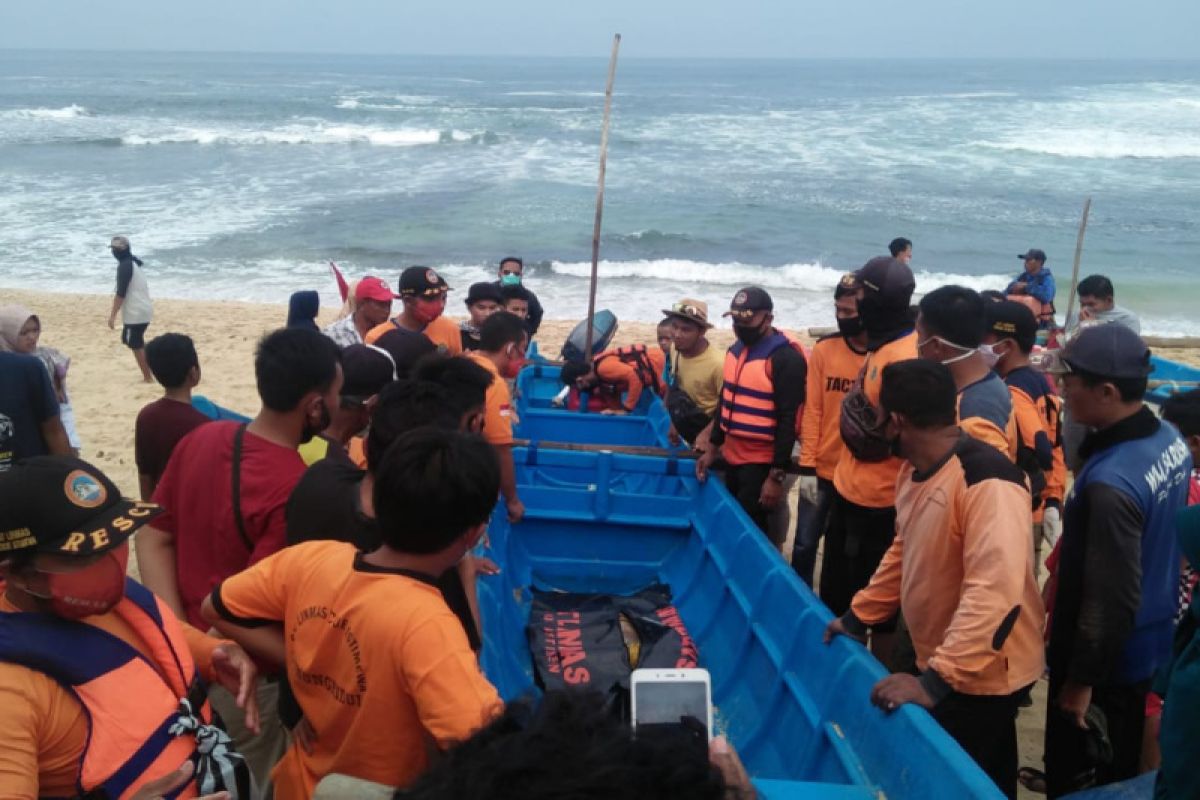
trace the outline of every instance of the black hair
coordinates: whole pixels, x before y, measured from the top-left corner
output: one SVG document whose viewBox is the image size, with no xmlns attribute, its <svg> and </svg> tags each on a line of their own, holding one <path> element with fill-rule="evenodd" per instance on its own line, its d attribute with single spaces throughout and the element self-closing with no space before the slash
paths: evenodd
<svg viewBox="0 0 1200 800">
<path fill-rule="evenodd" d="M 1072 369 L 1070 374 L 1078 376 L 1087 388 L 1093 388 L 1106 383 L 1111 384 L 1117 389 L 1121 401 L 1128 403 L 1141 401 L 1148 390 L 1148 377 L 1126 378 L 1120 378 L 1110 377 L 1079 369 Z"/>
<path fill-rule="evenodd" d="M 1114 291 L 1114 287 L 1110 279 L 1102 275 L 1091 275 L 1080 281 L 1077 288 L 1077 293 L 1080 297 L 1089 296 L 1104 299 L 1111 299 L 1115 296 Z"/>
<path fill-rule="evenodd" d="M 420 360 L 412 372 L 411 377 L 417 380 L 429 381 L 442 387 L 447 393 L 449 410 L 458 420 L 468 413 L 484 406 L 486 393 L 493 380 L 493 375 L 484 367 L 467 357 L 434 354 Z"/>
<path fill-rule="evenodd" d="M 1175 394 L 1169 397 L 1162 407 L 1162 417 L 1179 429 L 1184 436 L 1188 437 L 1200 435 L 1200 389 L 1194 389 L 1185 393 Z"/>
<path fill-rule="evenodd" d="M 425 335 L 395 328 L 386 332 L 375 341 L 375 346 L 386 351 L 392 358 L 398 380 L 407 378 L 422 359 L 437 351 L 437 347 Z"/>
<path fill-rule="evenodd" d="M 889 242 L 889 252 L 893 258 L 897 257 L 913 245 L 912 241 L 903 237 L 898 237 Z"/>
<path fill-rule="evenodd" d="M 446 430 L 457 430 L 462 416 L 454 414 L 448 393 L 442 386 L 426 381 L 403 380 L 389 384 L 379 394 L 366 439 L 366 454 L 368 470 L 372 470 L 381 463 L 385 453 L 392 443 L 402 435 L 420 427 L 431 427 Z"/>
<path fill-rule="evenodd" d="M 668 316 L 661 319 L 657 325 L 657 329 L 661 329 L 666 326 L 672 326 L 676 319 L 683 319 L 680 317 Z M 699 328 L 704 327 L 693 321 L 692 319 L 682 320 L 689 323 Z"/>
<path fill-rule="evenodd" d="M 443 551 L 471 528 L 487 522 L 497 502 L 500 488 L 500 467 L 494 448 L 479 435 L 423 427 L 404 434 L 394 441 L 375 468 L 374 505 L 382 540 L 385 545 L 404 553 L 428 555 Z"/>
<path fill-rule="evenodd" d="M 547 692 L 539 702 L 527 696 L 509 703 L 499 717 L 466 741 L 451 749 L 410 787 L 395 794 L 396 800 L 478 800 L 519 796 L 524 800 L 607 800 L 611 798 L 688 798 L 692 800 L 721 800 L 727 791 L 721 773 L 708 761 L 706 741 L 681 726 L 668 726 L 663 730 L 634 732 L 606 708 L 604 697 L 595 691 Z"/>
<path fill-rule="evenodd" d="M 940 287 L 925 295 L 918 304 L 923 325 L 928 332 L 962 348 L 975 349 L 981 344 L 986 330 L 985 303 L 978 293 L 963 286 L 950 285 Z"/>
<path fill-rule="evenodd" d="M 581 362 L 572 361 L 566 363 L 561 367 L 560 378 L 563 384 L 569 386 L 574 386 L 577 380 L 590 374 L 592 370 L 591 365 Z"/>
<path fill-rule="evenodd" d="M 257 388 L 264 407 L 279 412 L 293 411 L 307 393 L 326 391 L 335 379 L 341 353 L 333 341 L 315 330 L 296 328 L 283 328 L 268 334 L 261 339 L 256 350 L 255 367 Z"/>
<path fill-rule="evenodd" d="M 531 303 L 531 294 L 527 289 L 520 285 L 500 286 L 500 291 L 502 296 L 506 302 L 513 299 L 523 300 L 527 303 Z"/>
<path fill-rule="evenodd" d="M 957 419 L 957 388 L 949 368 L 938 362 L 928 359 L 910 359 L 887 365 L 883 371 L 879 400 L 884 414 L 896 413 L 905 417 L 917 429 L 929 429 L 956 425 Z"/>
<path fill-rule="evenodd" d="M 180 333 L 165 333 L 150 340 L 145 347 L 145 353 L 148 365 L 157 382 L 167 389 L 177 389 L 185 383 L 191 368 L 200 366 L 192 338 Z"/>
<path fill-rule="evenodd" d="M 512 262 L 519 265 L 523 273 L 524 264 L 522 258 L 511 256 L 500 258 L 498 266 L 503 269 L 504 264 Z"/>
<path fill-rule="evenodd" d="M 526 340 L 528 335 L 524 320 L 514 314 L 504 311 L 498 311 L 489 316 L 480 327 L 480 341 L 479 348 L 482 352 L 493 353 L 501 351 L 509 344 L 520 344 Z"/>
<path fill-rule="evenodd" d="M 985 290 L 980 292 L 980 297 L 986 301 L 993 302 L 999 302 L 1004 301 L 1007 299 L 1005 294 L 998 290 Z"/>
</svg>

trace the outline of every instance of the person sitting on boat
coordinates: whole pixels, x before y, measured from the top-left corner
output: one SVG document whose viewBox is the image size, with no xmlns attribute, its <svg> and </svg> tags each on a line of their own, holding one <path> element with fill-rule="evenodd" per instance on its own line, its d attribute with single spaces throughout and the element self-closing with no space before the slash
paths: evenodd
<svg viewBox="0 0 1200 800">
<path fill-rule="evenodd" d="M 524 365 L 528 338 L 523 319 L 507 312 L 497 312 L 486 320 L 481 331 L 480 348 L 466 356 L 488 371 L 493 378 L 485 396 L 485 414 L 482 435 L 495 448 L 501 471 L 501 489 L 510 523 L 520 522 L 524 515 L 524 506 L 517 493 L 516 474 L 512 450 L 514 442 L 512 397 L 508 382 L 516 378 Z"/>
<path fill-rule="evenodd" d="M 526 321 L 526 328 L 531 338 L 536 335 L 543 317 L 544 311 L 535 293 L 526 286 L 523 278 L 524 266 L 521 258 L 510 256 L 501 259 L 499 263 L 498 280 L 494 283 L 500 288 L 515 286 L 525 288 L 528 293 L 528 315 Z"/>
<path fill-rule="evenodd" d="M 760 529 L 771 537 L 776 547 L 782 546 L 787 530 L 770 522 L 773 514 L 786 499 L 785 485 L 795 443 L 796 417 L 805 400 L 808 363 L 798 340 L 774 327 L 773 302 L 766 290 L 753 286 L 737 291 L 725 316 L 733 317 L 733 328 L 738 341 L 726 352 L 720 406 L 709 438 L 710 446 L 697 461 L 696 474 L 702 482 L 718 456 L 727 464 L 724 474 L 726 487 Z"/>
<path fill-rule="evenodd" d="M 894 449 L 905 461 L 896 486 L 896 535 L 869 584 L 854 596 L 849 610 L 826 626 L 825 642 L 840 634 L 864 640 L 872 626 L 888 622 L 902 609 L 913 641 L 919 676 L 899 672 L 881 680 L 871 691 L 871 701 L 889 714 L 907 702 L 925 707 L 1009 798 L 1016 798 L 1018 779 L 1016 719 L 1020 697 L 1042 675 L 1044 610 L 1033 567 L 1029 536 L 1032 507 L 1024 473 L 994 448 L 967 435 L 957 424 L 957 387 L 946 366 L 923 358 L 890 364 L 883 369 L 880 403 L 886 432 Z"/>
<path fill-rule="evenodd" d="M 286 666 L 289 682 L 314 736 L 294 739 L 272 773 L 277 797 L 308 798 L 324 775 L 337 772 L 392 786 L 408 786 L 425 771 L 436 751 L 464 741 L 503 711 L 502 700 L 482 673 L 462 626 L 437 589 L 438 578 L 465 557 L 483 538 L 500 489 L 500 472 L 493 448 L 477 435 L 428 428 L 406 433 L 388 448 L 376 470 L 372 501 L 382 545 L 366 555 L 349 542 L 311 541 L 288 547 L 220 583 L 202 605 L 205 619 L 265 660 Z"/>
<path fill-rule="evenodd" d="M 860 372 L 867 353 L 867 333 L 858 309 L 858 297 L 862 287 L 854 273 L 847 273 L 839 282 L 834 292 L 834 304 L 838 331 L 818 340 L 812 349 L 808 364 L 806 401 L 798 418 L 800 487 L 796 518 L 796 532 L 791 559 L 792 566 L 806 584 L 812 586 L 817 553 L 833 499 L 833 475 L 845 446 L 840 434 L 841 410 L 842 402 Z"/>
<path fill-rule="evenodd" d="M 1015 301 L 1028 305 L 1038 318 L 1040 328 L 1044 329 L 1054 327 L 1054 302 L 1056 291 L 1054 278 L 1051 272 L 1045 265 L 1047 258 L 1045 252 L 1036 248 L 1031 248 L 1017 258 L 1024 260 L 1024 270 L 1006 287 L 1005 294 Z"/>
<path fill-rule="evenodd" d="M 403 306 L 402 312 L 397 316 L 371 329 L 365 337 L 365 344 L 375 344 L 380 337 L 392 329 L 413 334 L 422 334 L 440 349 L 453 355 L 461 354 L 463 349 L 461 336 L 458 326 L 443 316 L 450 287 L 436 271 L 422 266 L 413 266 L 404 270 L 400 276 L 399 293 Z"/>
<path fill-rule="evenodd" d="M 666 360 L 660 348 L 641 345 L 633 345 L 598 353 L 592 363 L 569 362 L 563 366 L 560 375 L 563 384 L 571 390 L 567 402 L 567 408 L 573 410 L 580 408 L 583 394 L 588 394 L 588 408 L 609 415 L 622 415 L 636 412 L 643 392 L 649 390 L 660 396 L 666 392 L 661 378 Z"/>
<path fill-rule="evenodd" d="M 1081 326 L 1112 323 L 1122 325 L 1140 335 L 1140 321 L 1136 314 L 1115 304 L 1115 291 L 1112 281 L 1104 275 L 1091 275 L 1080 281 L 1077 291 L 1079 298 L 1080 310 L 1078 315 L 1073 315 L 1067 320 L 1065 325 L 1068 335 L 1076 334 Z"/>
<path fill-rule="evenodd" d="M 671 376 L 666 404 L 671 415 L 673 444 L 681 439 L 702 449 L 707 447 L 709 429 L 718 409 L 723 381 L 724 353 L 710 343 L 706 335 L 713 326 L 708 320 L 706 302 L 685 298 L 663 311 L 671 328 L 672 366 L 668 371 Z"/>
<path fill-rule="evenodd" d="M 7 798 L 82 797 L 128 798 L 146 784 L 174 775 L 184 762 L 195 762 L 197 779 L 180 788 L 182 798 L 228 789 L 234 798 L 251 798 L 250 772 L 224 732 L 216 728 L 207 695 L 208 680 L 226 687 L 245 711 L 246 724 L 257 731 L 256 667 L 238 645 L 214 639 L 180 621 L 164 602 L 126 574 L 130 536 L 162 512 L 157 505 L 124 499 L 110 479 L 90 464 L 70 456 L 36 456 L 0 475 L 0 719 L 5 739 L 0 766 L 0 795 Z"/>
<path fill-rule="evenodd" d="M 463 352 L 469 352 L 479 349 L 480 329 L 488 317 L 504 308 L 505 299 L 500 289 L 491 282 L 479 282 L 471 285 L 465 302 L 469 317 L 460 324 Z"/>
</svg>

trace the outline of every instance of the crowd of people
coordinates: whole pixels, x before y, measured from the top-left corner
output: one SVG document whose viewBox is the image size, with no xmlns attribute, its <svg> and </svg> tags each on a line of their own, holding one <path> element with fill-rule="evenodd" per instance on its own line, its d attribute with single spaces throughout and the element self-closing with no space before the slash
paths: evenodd
<svg viewBox="0 0 1200 800">
<path fill-rule="evenodd" d="M 491 797 L 534 752 L 550 761 L 525 797 L 648 781 L 674 796 L 752 796 L 753 789 L 730 746 L 638 739 L 599 720 L 594 698 L 549 695 L 540 707 L 505 706 L 479 667 L 482 621 L 476 579 L 500 568 L 477 552 L 497 503 L 514 525 L 526 515 L 514 464 L 515 382 L 544 313 L 517 257 L 500 260 L 496 280 L 470 285 L 461 324 L 444 316 L 451 287 L 434 268 L 404 269 L 396 290 L 374 275 L 348 286 L 343 316 L 320 331 L 316 292 L 293 295 L 286 326 L 262 337 L 253 359 L 260 409 L 248 419 L 196 402 L 202 367 L 194 342 L 181 332 L 144 339 L 152 313 L 145 279 L 125 237 L 114 238 L 118 272 L 110 326 L 124 314 L 122 340 L 164 392 L 131 422 L 140 499 L 132 500 L 80 455 L 66 403 L 67 357 L 39 344 L 40 318 L 20 306 L 0 307 L 0 706 L 9 742 L 0 753 L 0 794 L 7 797 L 204 795 L 312 797 L 329 776 L 345 775 L 393 788 L 399 797 Z M 565 405 L 610 415 L 637 414 L 658 396 L 671 414 L 670 442 L 693 449 L 697 481 L 719 480 L 778 550 L 792 535 L 791 565 L 835 615 L 824 635 L 860 638 L 891 671 L 870 696 L 886 714 L 909 702 L 927 710 L 1010 798 L 1020 783 L 1054 797 L 1155 771 L 1162 796 L 1193 797 L 1200 791 L 1186 762 L 1197 693 L 1196 655 L 1173 662 L 1173 637 L 1188 645 L 1199 610 L 1190 605 L 1200 521 L 1186 506 L 1200 500 L 1200 391 L 1176 395 L 1157 417 L 1145 404 L 1151 354 L 1103 275 L 1080 281 L 1081 313 L 1054 329 L 1054 279 L 1035 248 L 1004 294 L 943 285 L 914 301 L 913 242 L 902 237 L 834 287 L 831 310 L 837 328 L 810 347 L 775 325 L 773 297 L 759 286 L 737 290 L 725 312 L 737 341 L 725 351 L 713 343 L 708 305 L 687 297 L 665 307 L 655 342 L 605 349 L 561 367 Z M 1018 763 L 1016 720 L 1043 674 L 1049 679 L 1044 764 Z M 591 750 L 569 750 L 581 725 L 597 733 Z M 133 541 L 140 580 L 125 576 Z M 662 757 L 680 758 L 679 770 L 654 770 Z M 562 752 L 595 770 L 571 773 Z"/>
</svg>

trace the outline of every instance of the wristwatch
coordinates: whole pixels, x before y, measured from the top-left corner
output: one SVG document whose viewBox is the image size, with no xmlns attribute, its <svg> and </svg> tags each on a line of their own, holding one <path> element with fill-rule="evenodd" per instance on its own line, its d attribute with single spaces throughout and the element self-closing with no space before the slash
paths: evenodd
<svg viewBox="0 0 1200 800">
<path fill-rule="evenodd" d="M 780 484 L 784 483 L 786 476 L 786 471 L 781 468 L 772 468 L 768 474 L 768 478 L 773 481 Z"/>
</svg>

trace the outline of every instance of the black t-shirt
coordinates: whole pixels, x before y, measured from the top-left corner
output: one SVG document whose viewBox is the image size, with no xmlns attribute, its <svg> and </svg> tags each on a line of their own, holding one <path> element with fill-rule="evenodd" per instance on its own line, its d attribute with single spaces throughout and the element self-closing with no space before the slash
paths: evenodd
<svg viewBox="0 0 1200 800">
<path fill-rule="evenodd" d="M 9 469 L 15 461 L 48 453 L 40 425 L 59 414 L 58 401 L 45 367 L 39 359 L 30 355 L 0 351 L 0 472 Z"/>
</svg>

